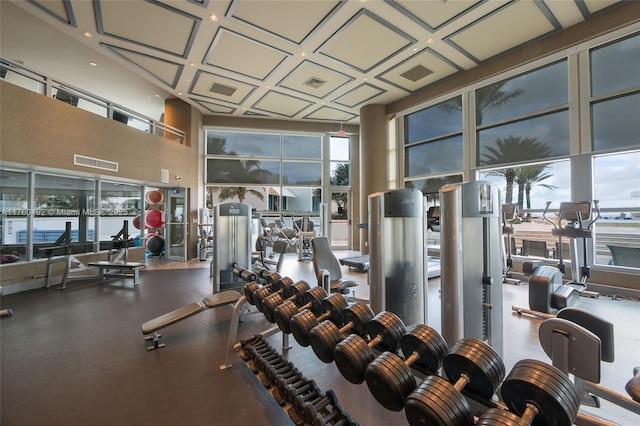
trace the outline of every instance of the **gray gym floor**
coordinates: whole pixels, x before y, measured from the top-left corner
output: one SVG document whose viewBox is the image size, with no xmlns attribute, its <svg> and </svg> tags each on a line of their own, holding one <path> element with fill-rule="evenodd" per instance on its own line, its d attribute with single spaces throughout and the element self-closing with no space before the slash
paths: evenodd
<svg viewBox="0 0 640 426">
<path fill-rule="evenodd" d="M 131 281 L 114 280 L 103 283 L 88 281 L 71 282 L 66 290 L 44 289 L 1 297 L 2 308 L 14 309 L 14 316 L 1 319 L 1 425 L 230 425 L 249 424 L 253 426 L 290 424 L 290 420 L 246 366 L 234 355 L 232 369 L 220 370 L 224 355 L 231 310 L 225 307 L 209 310 L 162 330 L 165 348 L 147 353 L 140 328 L 145 321 L 190 303 L 199 301 L 212 290 L 207 262 L 192 261 L 185 264 L 173 263 L 151 266 L 141 272 L 141 285 L 132 289 Z M 353 385 L 344 380 L 334 365 L 319 362 L 310 348 L 300 348 L 292 337 L 293 348 L 286 355 L 309 379 L 315 379 L 321 390 L 333 389 L 347 412 L 362 425 L 407 425 L 404 412 L 391 412 L 381 407 L 371 396 L 365 384 Z M 640 302 L 628 300 L 616 301 L 602 297 L 598 299 L 581 299 L 578 306 L 609 319 L 616 327 L 616 362 L 602 366 L 603 384 L 621 393 L 635 366 L 640 365 Z M 519 359 L 530 358 L 548 361 L 537 340 L 540 319 L 511 313 L 512 304 L 527 305 L 527 286 L 508 286 L 504 287 L 504 331 L 506 340 L 504 360 L 508 372 Z M 296 254 L 287 254 L 281 275 L 312 282 L 314 274 L 311 261 L 298 262 Z M 602 408 L 588 411 L 624 426 L 639 423 L 638 417 L 605 402 Z M 429 326 L 440 329 L 439 278 L 429 280 Z M 270 326 L 261 314 L 248 314 L 239 328 L 239 338 L 247 338 Z M 344 275 L 361 282 L 356 295 L 363 297 L 368 293 L 365 273 L 350 272 L 343 266 Z M 279 333 L 268 339 L 274 347 L 280 348 L 281 338 Z M 338 257 L 353 256 L 355 252 L 337 252 Z"/>
</svg>

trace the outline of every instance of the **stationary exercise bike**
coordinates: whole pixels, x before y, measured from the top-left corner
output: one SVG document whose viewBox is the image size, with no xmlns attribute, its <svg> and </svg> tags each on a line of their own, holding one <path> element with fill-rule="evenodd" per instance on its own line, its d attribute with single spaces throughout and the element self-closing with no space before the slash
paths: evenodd
<svg viewBox="0 0 640 426">
<path fill-rule="evenodd" d="M 587 259 L 587 239 L 593 239 L 593 225 L 600 217 L 598 201 L 593 200 L 593 209 L 591 201 L 571 202 L 561 202 L 556 223 L 548 218 L 547 213 L 551 202 L 547 202 L 543 215 L 544 220 L 553 225 L 552 235 L 558 237 L 557 252 L 559 262 L 556 267 L 546 265 L 541 261 L 523 262 L 523 273 L 529 277 L 529 309 L 513 305 L 511 309 L 520 314 L 525 313 L 546 318 L 553 317 L 561 309 L 572 306 L 577 302 L 580 296 L 597 297 L 599 293 L 587 290 L 587 280 L 590 276 L 590 270 Z M 571 281 L 564 283 L 563 278 L 566 272 L 566 266 L 563 259 L 563 238 L 568 238 L 571 258 Z M 579 267 L 578 254 L 578 239 L 582 240 L 583 248 L 583 265 Z"/>
</svg>

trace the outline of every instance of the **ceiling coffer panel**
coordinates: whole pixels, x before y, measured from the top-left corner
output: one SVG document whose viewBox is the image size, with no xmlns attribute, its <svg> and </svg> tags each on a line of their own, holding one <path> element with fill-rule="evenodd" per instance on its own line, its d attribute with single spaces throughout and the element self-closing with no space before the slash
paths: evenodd
<svg viewBox="0 0 640 426">
<path fill-rule="evenodd" d="M 155 78 L 171 88 L 175 88 L 177 84 L 184 67 L 184 65 L 140 53 L 119 47 L 102 43 L 101 45 L 117 56 L 131 64 L 143 70 Z"/>
<path fill-rule="evenodd" d="M 96 0 L 94 4 L 97 24 L 99 33 L 122 40 L 145 46 L 157 50 L 185 58 L 187 57 L 201 21 L 201 19 L 183 12 L 168 5 L 154 1 L 114 1 Z M 142 21 L 145 25 L 139 25 Z"/>
<path fill-rule="evenodd" d="M 237 105 L 241 104 L 257 87 L 253 85 L 226 77 L 214 74 L 199 71 L 194 78 L 191 86 L 189 90 L 189 94 L 210 98 L 217 99 Z"/>
<path fill-rule="evenodd" d="M 293 1 L 289 0 L 251 1 L 243 1 L 235 0 L 230 11 L 231 17 L 249 25 L 293 43 L 300 44 L 326 19 L 339 8 L 342 2 L 325 0 L 321 1 Z M 295 19 L 287 19 L 282 17 L 292 17 Z"/>
<path fill-rule="evenodd" d="M 39 8 L 61 22 L 69 25 L 73 27 L 77 27 L 76 21 L 72 5 L 69 1 L 61 0 L 38 1 L 34 0 L 28 0 L 30 3 Z"/>
<path fill-rule="evenodd" d="M 412 44 L 416 43 L 415 39 L 369 11 L 363 9 L 354 16 L 339 30 L 335 33 L 318 49 L 318 53 L 343 63 L 361 72 L 367 72 Z"/>
<path fill-rule="evenodd" d="M 236 110 L 236 108 L 205 101 L 193 98 L 190 99 L 203 107 L 214 114 L 233 114 Z"/>
<path fill-rule="evenodd" d="M 306 100 L 281 93 L 273 91 L 269 91 L 253 105 L 253 108 L 257 110 L 268 112 L 288 117 L 293 117 L 313 104 Z"/>
<path fill-rule="evenodd" d="M 208 52 L 205 58 L 205 64 L 217 67 L 246 76 L 254 78 L 262 81 L 270 75 L 290 54 L 228 30 L 222 27 L 216 35 Z"/>
<path fill-rule="evenodd" d="M 385 93 L 387 91 L 368 83 L 364 83 L 332 101 L 337 104 L 352 108 L 372 99 L 381 94 Z"/>
<path fill-rule="evenodd" d="M 434 30 L 483 2 L 482 0 L 452 1 L 426 1 L 404 0 L 385 0 L 392 6 L 430 30 Z"/>
<path fill-rule="evenodd" d="M 305 119 L 311 119 L 327 121 L 333 121 L 346 122 L 358 116 L 357 115 L 326 106 L 323 106 L 308 114 L 303 117 Z"/>
<path fill-rule="evenodd" d="M 481 62 L 548 34 L 558 29 L 536 2 L 520 1 L 522 2 L 509 3 L 483 18 L 449 36 L 446 40 L 452 45 L 470 58 L 477 62 Z M 527 22 L 527 25 L 522 25 L 522 22 Z"/>
<path fill-rule="evenodd" d="M 394 86 L 410 92 L 412 92 L 428 84 L 441 79 L 461 69 L 435 52 L 431 48 L 426 48 L 390 69 L 383 72 L 376 77 Z"/>
<path fill-rule="evenodd" d="M 347 75 L 308 61 L 304 61 L 297 67 L 286 77 L 278 83 L 278 86 L 283 87 L 313 96 L 319 98 L 323 98 L 333 91 L 353 80 L 353 78 Z"/>
</svg>

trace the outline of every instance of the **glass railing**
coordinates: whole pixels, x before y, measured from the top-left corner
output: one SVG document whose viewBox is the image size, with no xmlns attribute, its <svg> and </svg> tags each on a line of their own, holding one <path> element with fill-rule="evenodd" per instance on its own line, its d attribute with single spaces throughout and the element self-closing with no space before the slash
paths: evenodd
<svg viewBox="0 0 640 426">
<path fill-rule="evenodd" d="M 134 111 L 93 94 L 48 76 L 39 73 L 14 62 L 0 58 L 0 77 L 6 81 L 37 93 L 45 95 L 101 116 L 115 120 L 134 128 L 173 141 L 184 144 L 186 140 L 186 133 L 178 129 L 138 113 Z"/>
</svg>

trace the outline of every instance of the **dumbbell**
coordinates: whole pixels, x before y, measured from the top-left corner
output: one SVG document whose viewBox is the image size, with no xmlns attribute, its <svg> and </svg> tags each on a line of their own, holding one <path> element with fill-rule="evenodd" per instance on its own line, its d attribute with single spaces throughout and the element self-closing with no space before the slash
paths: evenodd
<svg viewBox="0 0 640 426">
<path fill-rule="evenodd" d="M 275 285 L 277 286 L 278 281 L 282 279 L 282 278 L 278 273 L 274 273 L 264 278 L 265 283 L 266 284 L 262 285 L 255 281 L 245 284 L 244 289 L 244 294 L 250 304 L 254 305 L 256 304 L 253 298 L 253 293 L 262 288 L 271 289 Z"/>
<path fill-rule="evenodd" d="M 282 277 L 272 284 L 268 284 L 260 288 L 252 293 L 252 299 L 255 305 L 259 311 L 262 311 L 262 301 L 267 297 L 274 293 L 278 294 L 284 291 L 289 287 L 294 284 L 293 280 L 288 277 Z"/>
<path fill-rule="evenodd" d="M 271 323 L 275 323 L 275 309 L 283 303 L 299 299 L 306 291 L 310 290 L 309 284 L 305 281 L 299 281 L 294 284 L 277 291 L 263 299 L 261 303 L 261 310 L 267 320 Z"/>
<path fill-rule="evenodd" d="M 256 281 L 257 279 L 257 275 L 255 272 L 240 266 L 237 265 L 233 266 L 233 273 L 239 278 L 243 281 L 248 283 L 249 282 Z"/>
<path fill-rule="evenodd" d="M 334 351 L 334 359 L 339 370 L 343 376 L 350 382 L 356 384 L 361 384 L 365 379 L 365 372 L 367 365 L 376 358 L 371 348 L 376 347 L 382 351 L 397 352 L 401 337 L 406 333 L 405 325 L 399 317 L 391 312 L 387 311 L 382 311 L 373 318 L 367 325 L 365 334 L 369 336 L 370 340 L 369 342 L 356 334 L 352 334 L 340 342 L 336 344 Z"/>
<path fill-rule="evenodd" d="M 328 296 L 326 292 L 321 286 L 317 286 L 304 293 L 302 300 L 303 305 L 301 307 L 293 301 L 286 302 L 278 306 L 275 311 L 275 322 L 283 333 L 287 334 L 291 333 L 290 325 L 291 319 L 294 315 L 306 309 L 310 309 L 314 314 L 319 315 L 322 313 L 321 301 Z"/>
<path fill-rule="evenodd" d="M 464 338 L 456 343 L 444 358 L 442 364 L 443 370 L 448 380 L 438 376 L 427 376 L 407 398 L 405 402 L 405 414 L 410 424 L 458 424 L 462 425 L 473 424 L 473 416 L 472 411 L 466 399 L 460 391 L 464 390 L 486 400 L 490 400 L 504 377 L 505 369 L 503 362 L 495 350 L 485 343 L 477 339 L 471 338 Z M 442 412 L 446 413 L 443 421 Z"/>
<path fill-rule="evenodd" d="M 340 294 L 333 294 L 321 301 L 321 307 L 322 313 L 318 316 L 308 309 L 297 314 L 292 317 L 290 323 L 290 330 L 296 340 L 301 346 L 305 347 L 309 346 L 309 332 L 322 321 L 329 320 L 335 323 L 340 324 L 342 320 L 342 312 L 348 305 L 346 299 Z"/>
<path fill-rule="evenodd" d="M 333 356 L 335 345 L 340 342 L 343 338 L 344 333 L 349 332 L 362 336 L 366 329 L 368 322 L 373 319 L 374 315 L 369 306 L 363 303 L 356 303 L 342 310 L 343 320 L 345 324 L 340 328 L 333 322 L 326 320 L 323 321 L 309 332 L 309 341 L 312 348 L 317 357 L 322 361 L 326 363 L 331 363 L 334 358 Z"/>
<path fill-rule="evenodd" d="M 326 407 L 330 405 L 333 407 L 339 406 L 338 404 L 337 397 L 333 390 L 328 390 L 325 395 L 321 398 L 317 400 L 312 403 L 305 403 L 302 410 L 305 420 L 311 423 L 316 417 L 321 416 L 323 411 L 327 412 L 327 414 L 332 411 Z"/>
<path fill-rule="evenodd" d="M 550 424 L 562 426 L 574 425 L 580 405 L 579 395 L 570 379 L 557 368 L 540 361 L 526 359 L 518 361 L 502 384 L 500 394 L 509 411 L 492 409 L 488 410 L 479 417 L 477 424 L 482 425 L 496 424 L 496 421 L 503 421 L 508 420 L 515 425 Z"/>
<path fill-rule="evenodd" d="M 365 378 L 370 391 L 376 400 L 384 407 L 393 411 L 401 411 L 404 407 L 405 398 L 416 388 L 416 380 L 410 367 L 413 365 L 432 374 L 436 374 L 448 349 L 446 342 L 442 336 L 432 328 L 418 323 L 409 333 L 402 336 L 400 340 L 400 347 L 405 359 L 394 353 L 387 351 L 367 365 L 365 372 Z"/>
</svg>

